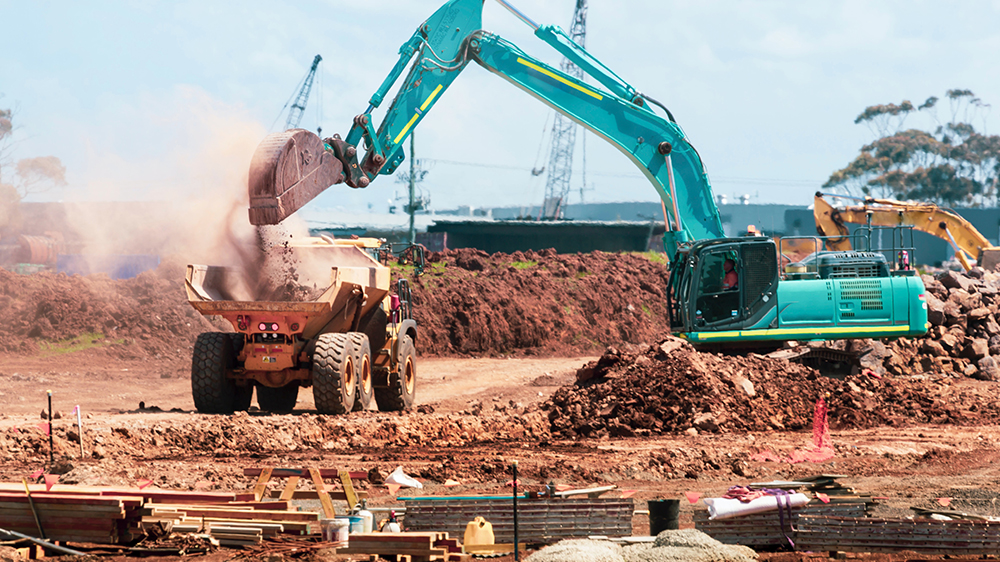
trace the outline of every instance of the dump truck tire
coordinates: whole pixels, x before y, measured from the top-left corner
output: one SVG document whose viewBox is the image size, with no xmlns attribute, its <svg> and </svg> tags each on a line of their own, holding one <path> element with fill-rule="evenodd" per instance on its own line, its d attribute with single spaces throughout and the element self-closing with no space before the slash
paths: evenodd
<svg viewBox="0 0 1000 562">
<path fill-rule="evenodd" d="M 369 410 L 373 396 L 373 386 L 371 362 L 371 350 L 368 335 L 358 332 L 350 332 L 349 335 L 354 351 L 357 387 L 355 400 L 352 411 Z"/>
<path fill-rule="evenodd" d="M 192 394 L 196 408 L 200 413 L 231 414 L 238 407 L 243 406 L 242 401 L 245 397 L 246 391 L 238 387 L 233 380 L 228 377 L 237 361 L 231 334 L 218 332 L 201 333 L 197 339 L 193 351 L 191 376 Z"/>
<path fill-rule="evenodd" d="M 275 388 L 257 384 L 257 400 L 261 410 L 272 412 L 288 413 L 293 410 L 297 401 L 298 391 L 300 386 L 298 382 L 294 382 L 282 387 Z"/>
<path fill-rule="evenodd" d="M 398 348 L 398 366 L 396 370 L 388 374 L 388 386 L 384 388 L 375 388 L 375 397 L 379 411 L 398 411 L 412 408 L 415 398 L 416 373 L 415 362 L 416 352 L 412 337 L 403 335 Z"/>
<path fill-rule="evenodd" d="M 356 370 L 354 364 L 353 345 L 348 335 L 341 333 L 329 333 L 320 335 L 317 341 L 312 362 L 312 376 L 314 400 L 318 411 L 323 414 L 344 414 L 351 411 L 354 405 L 356 390 Z"/>
<path fill-rule="evenodd" d="M 254 387 L 251 383 L 247 382 L 244 386 L 237 385 L 236 390 L 236 395 L 234 401 L 234 411 L 247 411 L 250 407 L 253 399 Z M 238 356 L 244 346 L 245 338 L 242 333 L 231 333 L 230 336 L 232 340 L 234 356 Z"/>
</svg>

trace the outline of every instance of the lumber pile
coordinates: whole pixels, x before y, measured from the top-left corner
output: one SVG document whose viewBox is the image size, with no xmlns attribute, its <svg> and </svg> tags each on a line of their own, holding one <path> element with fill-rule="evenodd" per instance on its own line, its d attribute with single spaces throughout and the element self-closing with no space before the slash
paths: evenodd
<svg viewBox="0 0 1000 562">
<path fill-rule="evenodd" d="M 71 493 L 45 493 L 42 487 L 42 493 L 32 492 L 32 500 L 46 538 L 50 540 L 112 544 L 131 541 L 140 537 L 137 520 L 143 501 L 141 497 L 133 496 L 102 497 L 98 495 Z M 20 493 L 5 491 L 0 492 L 0 519 L 5 529 L 33 536 L 40 535 L 29 500 L 22 485 Z"/>
<path fill-rule="evenodd" d="M 457 539 L 450 539 L 447 533 L 436 533 L 403 532 L 399 533 L 372 533 L 350 534 L 348 547 L 336 549 L 337 554 L 368 555 L 373 558 L 394 559 L 399 561 L 420 562 L 440 561 L 445 562 L 467 562 L 472 556 L 462 553 L 462 548 Z"/>
<path fill-rule="evenodd" d="M 168 490 L 78 486 L 57 484 L 47 491 L 43 485 L 30 485 L 31 497 L 45 536 L 48 540 L 110 544 L 130 544 L 146 536 L 146 530 L 156 524 L 173 532 L 203 532 L 211 535 L 227 546 L 239 546 L 258 543 L 265 538 L 281 534 L 303 535 L 319 533 L 319 513 L 294 510 L 289 501 L 255 501 L 252 493 L 193 492 Z M 23 483 L 0 483 L 0 519 L 4 524 L 2 528 L 32 536 L 40 535 Z"/>
</svg>

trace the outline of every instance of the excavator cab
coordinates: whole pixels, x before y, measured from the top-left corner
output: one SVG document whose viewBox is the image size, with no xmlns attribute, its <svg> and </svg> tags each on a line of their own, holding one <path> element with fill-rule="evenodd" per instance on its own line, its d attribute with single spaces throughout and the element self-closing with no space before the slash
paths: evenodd
<svg viewBox="0 0 1000 562">
<path fill-rule="evenodd" d="M 699 331 L 736 330 L 756 323 L 774 304 L 773 294 L 779 279 L 775 243 L 771 239 L 755 237 L 703 241 L 681 250 L 672 262 L 669 295 L 672 330 L 684 332 Z M 728 261 L 736 275 L 735 284 L 727 280 Z"/>
<path fill-rule="evenodd" d="M 853 251 L 848 252 L 819 250 L 787 264 L 788 256 L 780 254 L 773 238 L 747 237 L 700 241 L 679 249 L 671 263 L 668 297 L 671 330 L 702 349 L 749 348 L 772 348 L 782 341 L 812 341 L 857 338 L 905 337 L 923 335 L 928 328 L 925 289 L 919 277 L 910 269 L 892 270 L 881 250 Z M 735 275 L 728 272 L 730 263 Z"/>
</svg>

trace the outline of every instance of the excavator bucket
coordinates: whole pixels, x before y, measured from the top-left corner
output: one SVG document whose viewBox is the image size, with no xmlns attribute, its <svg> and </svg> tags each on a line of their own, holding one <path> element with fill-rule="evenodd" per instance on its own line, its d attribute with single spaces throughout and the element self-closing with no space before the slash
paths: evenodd
<svg viewBox="0 0 1000 562">
<path fill-rule="evenodd" d="M 302 129 L 293 129 L 284 132 L 270 134 L 259 144 L 253 156 L 249 171 L 249 220 L 252 225 L 275 225 L 283 220 L 331 186 L 344 181 L 343 165 L 331 151 L 325 149 L 324 143 L 315 133 Z"/>
</svg>

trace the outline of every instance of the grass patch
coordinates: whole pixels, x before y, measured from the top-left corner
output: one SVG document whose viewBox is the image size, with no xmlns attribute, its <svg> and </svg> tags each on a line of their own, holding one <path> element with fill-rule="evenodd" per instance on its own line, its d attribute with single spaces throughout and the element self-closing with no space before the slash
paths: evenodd
<svg viewBox="0 0 1000 562">
<path fill-rule="evenodd" d="M 69 339 L 53 342 L 39 342 L 40 354 L 43 356 L 52 356 L 63 355 L 95 348 L 124 343 L 124 339 L 109 340 L 102 334 L 98 332 L 88 332 Z"/>
<path fill-rule="evenodd" d="M 582 279 L 592 274 L 590 273 L 592 272 L 584 271 L 579 271 L 574 274 L 574 278 L 577 279 Z"/>
<path fill-rule="evenodd" d="M 635 252 L 634 254 L 639 256 L 644 257 L 653 263 L 660 264 L 665 266 L 668 265 L 669 261 L 666 254 L 662 252 L 650 251 L 645 252 Z"/>
<path fill-rule="evenodd" d="M 653 316 L 651 309 L 644 303 L 643 303 L 639 305 L 641 309 L 648 317 L 652 318 Z"/>
<path fill-rule="evenodd" d="M 537 266 L 539 262 L 535 261 L 513 261 L 510 265 L 516 269 L 522 270 Z"/>
</svg>

